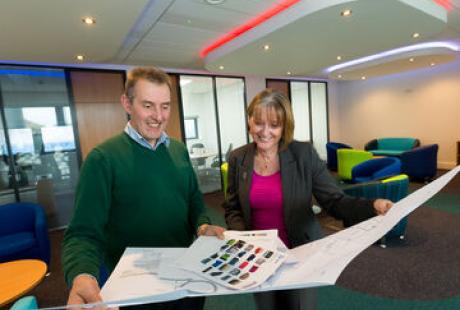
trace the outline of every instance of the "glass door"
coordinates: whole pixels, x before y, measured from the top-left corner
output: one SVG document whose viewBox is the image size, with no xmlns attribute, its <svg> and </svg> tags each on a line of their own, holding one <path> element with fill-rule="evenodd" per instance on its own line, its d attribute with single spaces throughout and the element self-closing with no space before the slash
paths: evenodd
<svg viewBox="0 0 460 310">
<path fill-rule="evenodd" d="M 309 99 L 308 82 L 290 82 L 290 87 L 291 101 L 294 118 L 295 122 L 294 135 L 294 139 L 301 141 L 311 141 L 310 132 L 310 122 Z"/>
<path fill-rule="evenodd" d="M 1 154 L 0 167 L 0 205 L 1 205 L 17 201 L 16 200 L 12 175 L 10 157 L 9 155 L 10 151 L 6 139 L 7 139 L 4 128 L 3 119 L 0 119 L 0 150 Z"/>
<path fill-rule="evenodd" d="M 74 191 L 78 176 L 78 167 L 75 140 L 64 70 L 20 67 L 1 67 L 0 72 L 0 83 L 6 132 L 0 133 L 0 137 L 6 133 L 10 146 L 8 157 L 12 161 L 15 174 L 8 183 L 9 189 L 14 188 L 18 201 L 39 203 L 43 207 L 48 218 L 48 227 L 60 227 L 68 224 L 73 209 Z M 2 143 L 2 153 L 6 154 L 5 149 Z M 3 137 L 3 141 L 8 140 Z"/>
<path fill-rule="evenodd" d="M 327 156 L 325 146 L 328 141 L 328 121 L 327 98 L 327 84 L 323 82 L 310 82 L 311 92 L 311 103 L 312 125 L 312 132 L 313 144 L 319 155 L 322 159 L 326 160 Z"/>
<path fill-rule="evenodd" d="M 221 151 L 222 155 L 221 162 L 226 162 L 231 151 L 247 143 L 248 139 L 245 102 L 244 81 L 242 78 L 226 78 L 216 77 L 216 83 L 217 101 L 219 120 L 219 129 L 221 145 Z"/>
<path fill-rule="evenodd" d="M 184 120 L 185 141 L 188 149 L 191 160 L 197 176 L 200 188 L 203 193 L 213 192 L 221 189 L 219 144 L 217 131 L 216 114 L 214 94 L 213 81 L 211 77 L 196 76 L 188 75 L 180 75 L 180 83 Z"/>
</svg>

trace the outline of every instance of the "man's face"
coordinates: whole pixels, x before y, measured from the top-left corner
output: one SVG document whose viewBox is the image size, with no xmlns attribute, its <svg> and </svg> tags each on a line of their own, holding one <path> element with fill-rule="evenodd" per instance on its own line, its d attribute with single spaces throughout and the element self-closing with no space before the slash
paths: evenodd
<svg viewBox="0 0 460 310">
<path fill-rule="evenodd" d="M 148 143 L 154 146 L 161 134 L 166 128 L 170 115 L 170 90 L 167 84 L 157 84 L 144 80 L 139 80 L 135 85 L 133 93 L 134 97 L 130 100 L 124 94 L 122 97 L 122 104 L 126 111 L 131 117 L 130 123 L 132 127 L 138 131 L 142 137 L 146 139 Z"/>
</svg>

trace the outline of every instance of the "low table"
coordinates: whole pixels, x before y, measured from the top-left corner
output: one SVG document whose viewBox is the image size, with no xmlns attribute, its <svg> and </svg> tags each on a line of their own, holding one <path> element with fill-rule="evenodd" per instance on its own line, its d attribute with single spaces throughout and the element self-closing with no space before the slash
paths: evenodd
<svg viewBox="0 0 460 310">
<path fill-rule="evenodd" d="M 18 260 L 4 263 L 0 263 L 0 307 L 11 302 L 25 294 L 35 287 L 42 280 L 46 273 L 47 269 L 47 265 L 43 261 L 32 259 L 25 260 Z"/>
</svg>

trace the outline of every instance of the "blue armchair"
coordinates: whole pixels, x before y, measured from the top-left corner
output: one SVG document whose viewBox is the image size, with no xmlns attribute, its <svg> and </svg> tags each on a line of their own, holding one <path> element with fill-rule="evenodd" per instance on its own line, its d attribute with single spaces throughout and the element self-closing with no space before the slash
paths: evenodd
<svg viewBox="0 0 460 310">
<path fill-rule="evenodd" d="M 49 267 L 50 259 L 50 246 L 48 234 L 48 229 L 45 214 L 41 206 L 37 204 L 24 202 L 22 203 L 12 203 L 0 206 L 0 262 L 4 262 L 19 259 L 33 258 L 43 260 Z"/>
<path fill-rule="evenodd" d="M 333 142 L 329 142 L 326 144 L 327 158 L 327 165 L 329 169 L 333 171 L 337 171 L 337 150 L 340 149 L 344 148 L 351 149 L 352 147 L 348 145 L 343 143 Z"/>
<path fill-rule="evenodd" d="M 357 183 L 368 182 L 381 179 L 392 176 L 397 175 L 401 173 L 401 162 L 398 158 L 394 157 L 384 157 L 382 158 L 376 158 L 368 160 L 357 165 L 352 168 L 352 182 Z"/>
<path fill-rule="evenodd" d="M 400 157 L 402 164 L 402 173 L 408 174 L 411 179 L 425 180 L 430 180 L 436 175 L 437 167 L 437 162 L 438 144 L 425 145 L 427 146 L 418 147 L 406 152 L 402 153 Z"/>
</svg>

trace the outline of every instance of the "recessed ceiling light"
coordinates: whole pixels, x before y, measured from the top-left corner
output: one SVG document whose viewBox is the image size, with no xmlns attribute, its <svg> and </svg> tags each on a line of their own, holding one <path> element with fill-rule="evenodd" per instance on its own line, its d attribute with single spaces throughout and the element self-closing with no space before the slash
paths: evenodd
<svg viewBox="0 0 460 310">
<path fill-rule="evenodd" d="M 291 75 L 292 73 L 289 71 L 286 72 L 287 75 Z"/>
<path fill-rule="evenodd" d="M 225 67 L 222 65 L 220 65 L 219 68 L 221 70 L 223 70 Z"/>
<path fill-rule="evenodd" d="M 205 0 L 205 3 L 212 5 L 216 5 L 221 4 L 225 2 L 225 0 Z"/>
<path fill-rule="evenodd" d="M 340 79 L 342 78 L 342 75 L 340 74 L 336 77 Z"/>
<path fill-rule="evenodd" d="M 410 58 L 409 59 L 410 62 L 414 62 L 414 58 L 412 57 Z"/>
<path fill-rule="evenodd" d="M 96 22 L 95 18 L 91 17 L 87 16 L 89 17 L 86 17 L 82 18 L 82 22 L 88 25 L 91 25 L 96 23 Z"/>
<path fill-rule="evenodd" d="M 76 60 L 81 61 L 83 61 L 85 57 L 83 56 L 85 55 L 77 55 L 76 58 Z"/>
<path fill-rule="evenodd" d="M 343 10 L 341 13 L 341 16 L 346 17 L 350 16 L 352 15 L 352 11 L 349 9 L 345 9 L 347 10 Z"/>
<path fill-rule="evenodd" d="M 336 57 L 337 60 L 341 60 L 342 59 L 342 55 L 341 57 L 340 55 Z"/>
<path fill-rule="evenodd" d="M 270 45 L 267 44 L 263 46 L 263 48 L 266 52 L 267 51 L 270 49 Z"/>
<path fill-rule="evenodd" d="M 429 64 L 431 65 L 429 66 L 435 66 L 435 63 L 433 62 Z"/>
<path fill-rule="evenodd" d="M 412 34 L 413 39 L 414 38 L 416 38 L 420 37 L 420 34 L 416 32 Z"/>
<path fill-rule="evenodd" d="M 362 76 L 361 78 L 362 80 L 366 80 L 366 76 Z"/>
</svg>

